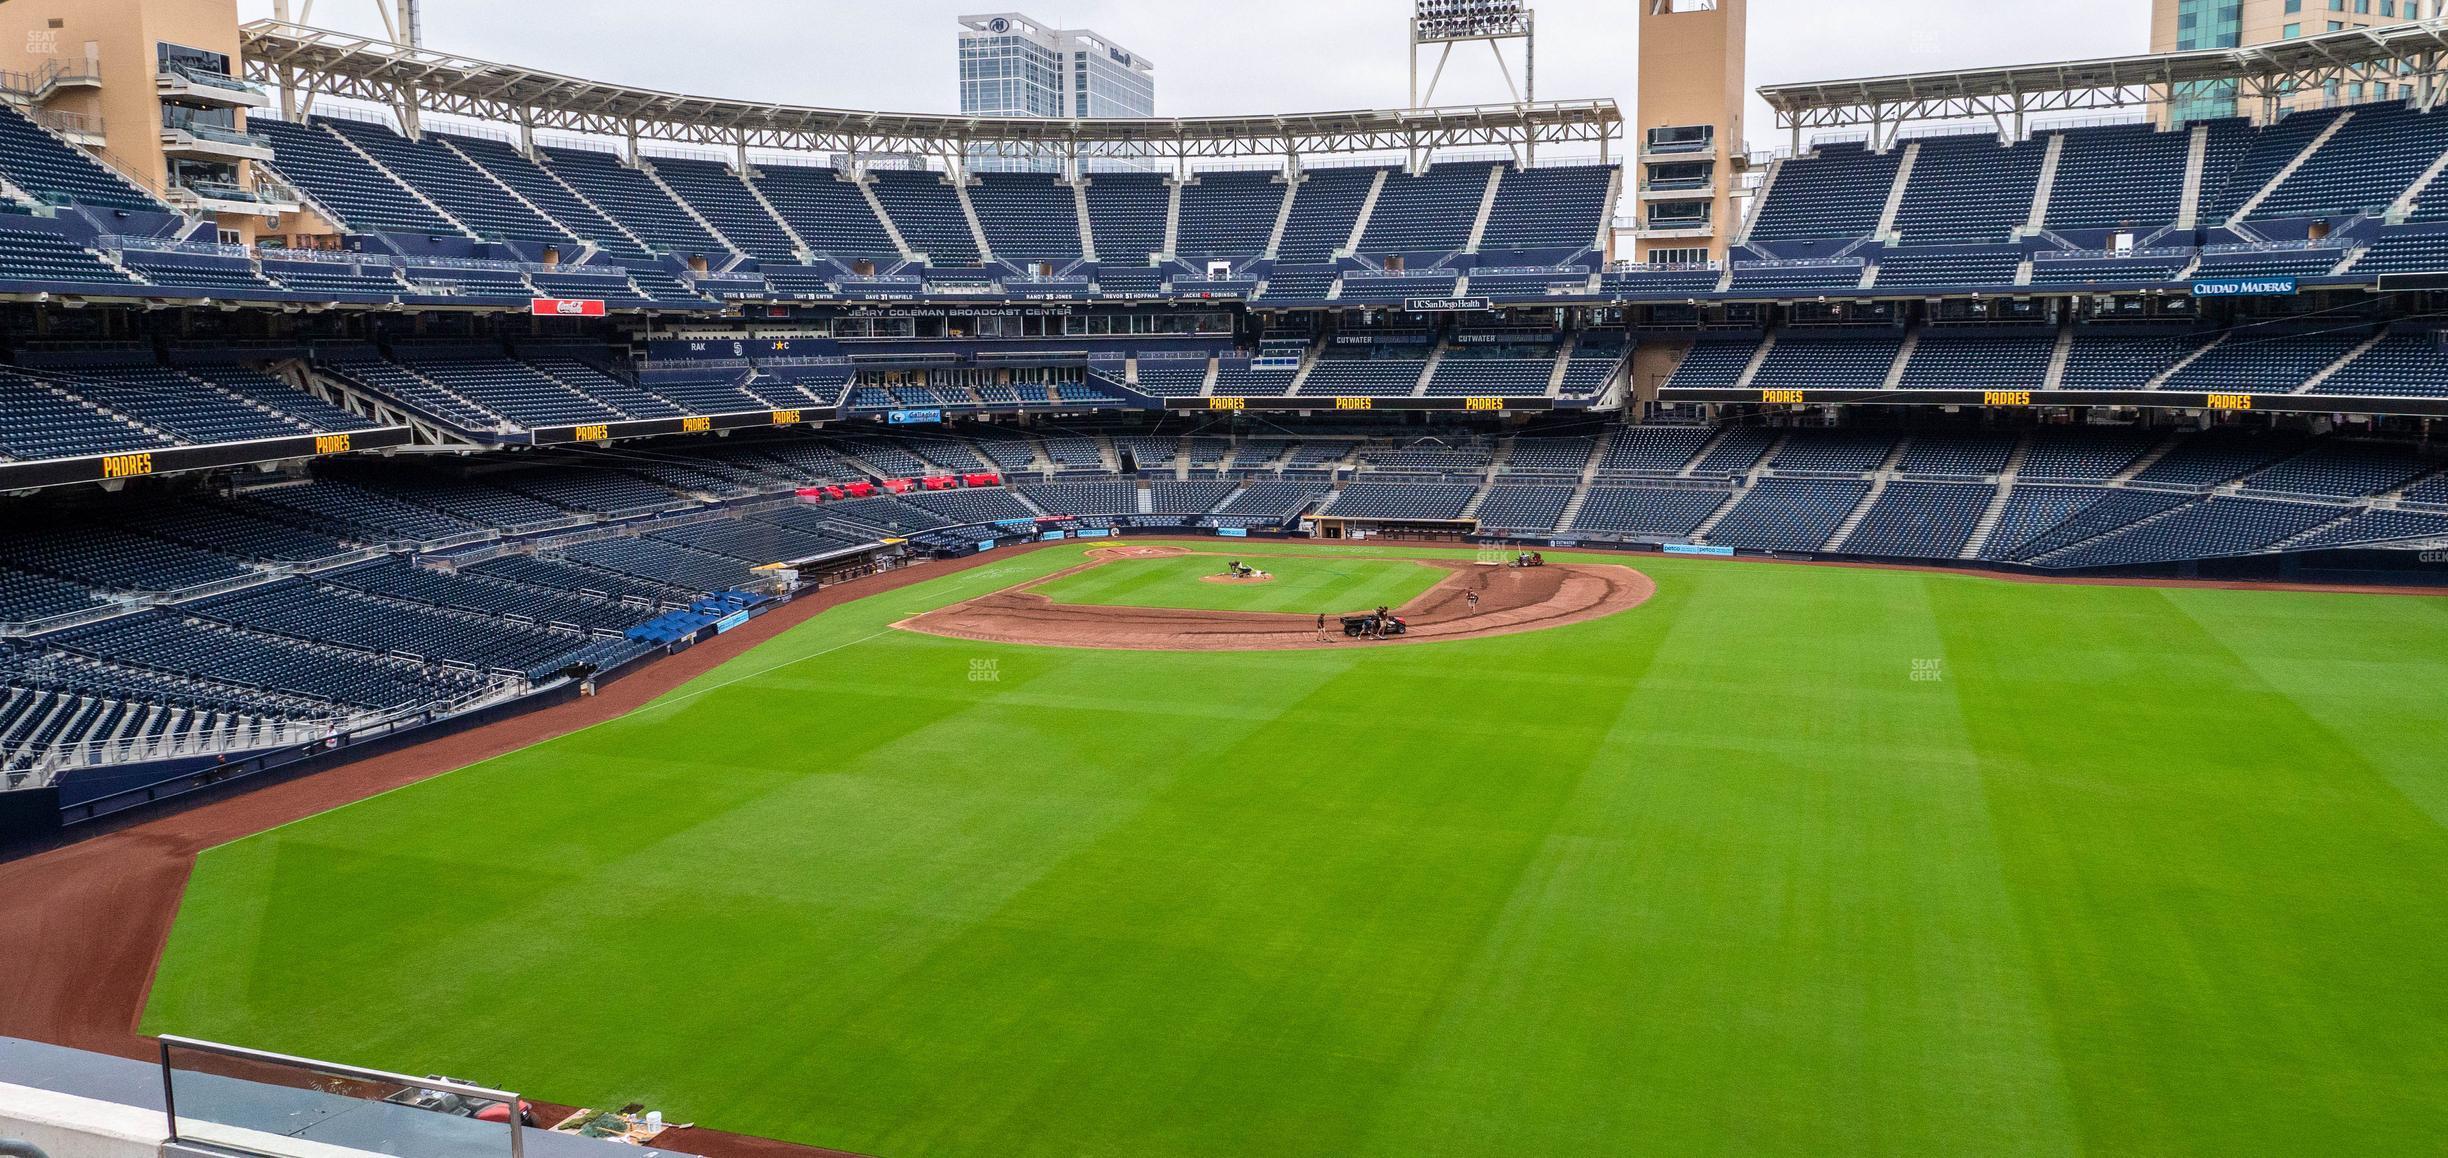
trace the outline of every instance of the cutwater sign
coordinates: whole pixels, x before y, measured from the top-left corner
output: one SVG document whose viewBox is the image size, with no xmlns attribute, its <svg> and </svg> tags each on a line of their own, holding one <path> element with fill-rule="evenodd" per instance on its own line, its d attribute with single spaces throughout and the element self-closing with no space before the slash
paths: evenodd
<svg viewBox="0 0 2448 1158">
<path fill-rule="evenodd" d="M 1482 297 L 1408 297 L 1404 299 L 1403 309 L 1408 312 L 1484 312 L 1493 308 L 1490 299 Z"/>
<path fill-rule="evenodd" d="M 2298 281 L 2293 277 L 2231 278 L 2198 280 L 2191 283 L 2190 294 L 2196 298 L 2219 297 L 2268 297 L 2297 295 Z"/>
</svg>

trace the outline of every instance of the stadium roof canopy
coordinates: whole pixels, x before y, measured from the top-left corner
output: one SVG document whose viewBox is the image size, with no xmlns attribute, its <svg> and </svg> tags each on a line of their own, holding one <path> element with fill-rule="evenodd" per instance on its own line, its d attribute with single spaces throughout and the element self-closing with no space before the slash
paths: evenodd
<svg viewBox="0 0 2448 1158">
<path fill-rule="evenodd" d="M 1439 149 L 1509 148 L 1531 155 L 1546 145 L 1595 143 L 1603 154 L 1621 128 L 1623 117 L 1612 99 L 1201 118 L 1047 119 L 854 111 L 691 96 L 593 81 L 324 29 L 266 20 L 243 25 L 240 35 L 249 78 L 310 100 L 317 95 L 388 105 L 413 129 L 418 110 L 501 123 L 529 135 L 537 130 L 715 146 L 860 155 L 913 154 L 958 158 L 1003 149 L 1071 157 L 1192 158 L 1283 156 L 1347 152 L 1402 152 L 1424 157 Z"/>
<path fill-rule="evenodd" d="M 2433 20 L 2350 30 L 2255 46 L 2127 56 L 2067 62 L 1766 86 L 1758 92 L 1775 113 L 1778 127 L 1794 130 L 1862 125 L 1891 126 L 1917 120 L 2012 119 L 2018 124 L 2030 114 L 2130 107 L 2164 101 L 2172 87 L 2234 84 L 2239 100 L 2261 102 L 2266 115 L 2289 93 L 2322 91 L 2332 82 L 2384 81 L 2419 85 L 2426 108 L 2439 100 L 2443 59 L 2448 59 L 2448 20 Z"/>
</svg>

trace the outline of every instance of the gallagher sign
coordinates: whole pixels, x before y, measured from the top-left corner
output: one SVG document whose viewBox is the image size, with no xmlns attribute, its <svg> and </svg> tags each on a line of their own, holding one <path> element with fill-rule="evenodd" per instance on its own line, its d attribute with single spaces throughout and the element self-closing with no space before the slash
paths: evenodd
<svg viewBox="0 0 2448 1158">
<path fill-rule="evenodd" d="M 2191 283 L 2190 294 L 2197 298 L 2220 297 L 2260 297 L 2293 296 L 2298 293 L 2298 279 L 2291 277 L 2277 278 L 2237 278 L 2198 280 Z"/>
<path fill-rule="evenodd" d="M 535 298 L 531 303 L 531 314 L 535 316 L 562 317 L 605 317 L 605 301 L 597 299 Z"/>
</svg>

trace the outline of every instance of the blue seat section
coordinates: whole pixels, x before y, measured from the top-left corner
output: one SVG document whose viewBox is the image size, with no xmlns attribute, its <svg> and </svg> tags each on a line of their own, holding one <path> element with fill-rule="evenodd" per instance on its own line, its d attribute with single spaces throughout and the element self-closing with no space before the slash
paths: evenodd
<svg viewBox="0 0 2448 1158">
<path fill-rule="evenodd" d="M 124 667 L 210 681 L 228 688 L 253 690 L 360 710 L 390 710 L 448 702 L 482 689 L 487 681 L 479 674 L 360 651 L 346 650 L 180 618 L 170 612 L 156 611 L 44 638 L 46 643 L 62 651 Z"/>
<path fill-rule="evenodd" d="M 2018 475 L 2025 480 L 2079 480 L 2104 482 L 2127 469 L 2151 449 L 2160 437 L 2145 430 L 2035 430 Z"/>
<path fill-rule="evenodd" d="M 1981 242 L 2005 243 L 2029 218 L 2037 183 L 2049 147 L 2045 139 L 2030 139 L 2003 146 L 1992 133 L 1921 139 L 1896 220 L 1896 230 L 1909 245 Z"/>
<path fill-rule="evenodd" d="M 2325 276 L 2349 255 L 2350 250 L 2344 241 L 2306 247 L 2214 246 L 2203 250 L 2200 264 L 2193 276 L 2197 279 L 2228 277 L 2283 277 L 2316 278 Z"/>
<path fill-rule="evenodd" d="M 650 156 L 644 159 L 655 175 L 726 237 L 734 248 L 762 261 L 797 262 L 797 247 L 781 223 L 757 201 L 757 196 L 726 163 L 713 160 Z"/>
<path fill-rule="evenodd" d="M 2136 524 L 2033 562 L 2046 569 L 2128 565 L 2237 555 L 2262 550 L 2339 518 L 2340 510 L 2333 506 L 2222 497 L 2213 497 L 2191 503 L 2164 516 Z"/>
<path fill-rule="evenodd" d="M 1759 342 L 1756 338 L 1724 339 L 1704 339 L 1693 343 L 1666 383 L 1667 388 L 1733 388 L 1740 384 L 1740 379 L 1757 353 Z"/>
<path fill-rule="evenodd" d="M 1355 483 L 1346 486 L 1320 514 L 1341 518 L 1445 521 L 1458 519 L 1478 489 L 1474 486 L 1454 484 L 1395 485 L 1371 483 Z"/>
<path fill-rule="evenodd" d="M 340 224 L 357 231 L 383 231 L 432 236 L 462 237 L 461 230 L 319 125 L 298 125 L 263 116 L 249 117 L 249 131 L 268 140 L 275 152 L 273 167 L 295 187 L 340 219 Z"/>
<path fill-rule="evenodd" d="M 583 633 L 517 623 L 489 615 L 417 606 L 296 579 L 183 606 L 189 615 L 253 632 L 426 663 L 441 663 L 524 675 L 540 672 L 588 641 Z"/>
<path fill-rule="evenodd" d="M 1261 482 L 1251 484 L 1216 508 L 1214 514 L 1252 523 L 1278 523 L 1286 521 L 1305 510 L 1323 495 L 1323 486 L 1299 482 Z"/>
<path fill-rule="evenodd" d="M 969 197 L 989 246 L 999 259 L 1026 262 L 1065 262 L 1079 259 L 1083 252 L 1075 191 L 1053 174 L 1018 172 L 991 172 L 978 175 L 969 188 Z"/>
<path fill-rule="evenodd" d="M 28 376 L 38 376 L 55 386 L 182 441 L 198 444 L 289 437 L 317 433 L 317 427 L 287 412 L 228 395 L 174 369 L 148 362 L 139 364 L 80 366 L 74 369 L 17 371 Z"/>
<path fill-rule="evenodd" d="M 1176 251 L 1184 259 L 1234 258 L 1245 259 L 1263 254 L 1286 195 L 1286 185 L 1272 172 L 1224 170 L 1194 174 L 1192 182 L 1182 188 Z"/>
<path fill-rule="evenodd" d="M 1708 541 L 1717 544 L 1757 550 L 1806 552 L 1820 550 L 1872 487 L 1866 481 L 1765 479 L 1749 490 L 1708 533 Z"/>
<path fill-rule="evenodd" d="M 2330 443 L 2316 447 L 2245 478 L 2246 489 L 2343 498 L 2357 498 L 2390 492 L 2431 471 L 2433 464 L 2393 447 L 2364 446 L 2351 443 Z"/>
<path fill-rule="evenodd" d="M 1752 241 L 1855 238 L 1868 236 L 1875 231 L 1892 188 L 1902 154 L 1900 149 L 1872 154 L 1861 142 L 1822 143 L 1813 152 L 1780 161 L 1777 178 L 1758 210 L 1747 238 Z"/>
<path fill-rule="evenodd" d="M 410 291 L 397 266 L 386 260 L 373 260 L 359 263 L 313 260 L 276 260 L 273 251 L 266 251 L 261 267 L 264 275 L 290 293 L 325 295 L 334 298 L 395 298 Z"/>
<path fill-rule="evenodd" d="M 354 120 L 332 120 L 323 123 L 380 162 L 386 170 L 484 239 L 558 246 L 574 257 L 577 238 L 506 192 L 502 186 L 432 139 L 412 142 L 382 125 Z"/>
<path fill-rule="evenodd" d="M 1886 250 L 1879 258 L 1879 275 L 1874 285 L 1879 289 L 1914 287 L 2007 287 L 2013 285 L 2023 256 L 2019 250 L 2001 248 L 1987 250 L 1928 253 L 1905 249 Z"/>
<path fill-rule="evenodd" d="M 754 183 L 813 252 L 847 261 L 865 259 L 881 263 L 899 259 L 899 251 L 857 184 L 840 178 L 832 169 L 774 164 L 760 167 Z"/>
<path fill-rule="evenodd" d="M 1718 270 L 1702 268 L 1650 269 L 1636 268 L 1628 270 L 1610 272 L 1601 276 L 1599 293 L 1604 296 L 1664 296 L 1708 293 L 1715 289 L 1721 276 Z"/>
<path fill-rule="evenodd" d="M 1187 480 L 1156 479 L 1149 484 L 1150 508 L 1153 513 L 1190 515 L 1203 514 L 1214 509 L 1235 491 L 1235 483 L 1222 480 Z"/>
<path fill-rule="evenodd" d="M 620 257 L 643 261 L 650 251 L 596 208 L 569 189 L 515 146 L 491 139 L 435 134 L 435 138 L 458 152 L 543 213 L 559 227 Z M 693 251 L 698 256 L 711 251 L 703 248 Z"/>
<path fill-rule="evenodd" d="M 1781 473 L 1799 472 L 1857 474 L 1875 470 L 1895 449 L 1896 437 L 1882 432 L 1831 430 L 1793 438 L 1770 459 L 1768 467 Z"/>
<path fill-rule="evenodd" d="M 1126 172 L 1095 172 L 1086 175 L 1085 196 L 1093 239 L 1100 262 L 1141 264 L 1163 248 L 1170 194 L 1163 174 Z M 1263 250 L 1263 235 L 1259 247 L 1246 251 L 1246 256 L 1256 256 Z"/>
<path fill-rule="evenodd" d="M 2034 390 L 2042 388 L 2057 343 L 2054 335 L 2016 335 L 1956 336 L 1925 330 L 1917 343 L 1898 386 L 1905 389 L 2008 390 Z"/>
<path fill-rule="evenodd" d="M 429 418 L 462 430 L 487 431 L 505 429 L 517 424 L 509 417 L 480 405 L 400 365 L 375 357 L 352 354 L 321 361 L 319 368 L 343 380 L 400 403 Z"/>
<path fill-rule="evenodd" d="M 2191 262 L 2191 254 L 2178 252 L 2162 255 L 2049 260 L 2044 257 L 2035 257 L 2030 284 L 2036 287 L 2084 288 L 2158 285 L 2174 281 Z"/>
<path fill-rule="evenodd" d="M 1308 268 L 1277 266 L 1268 276 L 1263 291 L 1258 295 L 1262 300 L 1277 301 L 1324 302 L 1340 273 L 1332 266 Z"/>
<path fill-rule="evenodd" d="M 1384 253 L 1460 250 L 1467 244 L 1495 167 L 1485 163 L 1453 162 L 1435 164 L 1419 175 L 1389 172 L 1359 247 L 1362 253 Z"/>
<path fill-rule="evenodd" d="M 1734 261 L 1730 291 L 1776 293 L 1813 290 L 1848 290 L 1857 288 L 1867 270 L 1867 261 L 1861 258 L 1784 262 Z"/>
<path fill-rule="evenodd" d="M 2314 375 L 2352 351 L 2369 336 L 2361 332 L 2261 336 L 2255 331 L 2234 331 L 2229 338 L 2170 376 L 2163 389 L 2231 393 L 2289 393 L 2301 387 Z"/>
<path fill-rule="evenodd" d="M 1338 300 L 1367 303 L 1398 304 L 1411 297 L 1439 297 L 1452 296 L 1459 276 L 1452 270 L 1431 270 L 1374 276 L 1346 273 Z"/>
<path fill-rule="evenodd" d="M 705 255 L 713 265 L 733 248 L 711 232 L 646 173 L 612 154 L 586 149 L 548 147 L 538 150 L 545 168 L 603 213 L 651 246 L 683 257 Z"/>
<path fill-rule="evenodd" d="M 420 264 L 413 260 L 403 269 L 403 277 L 411 286 L 412 296 L 425 301 L 524 304 L 537 294 L 519 267 L 506 265 Z"/>
<path fill-rule="evenodd" d="M 2177 444 L 2170 452 L 2134 476 L 2136 481 L 2184 486 L 2213 486 L 2229 482 L 2293 455 L 2301 448 L 2296 440 L 2273 437 L 2257 437 L 2244 432 L 2223 428 L 2192 436 Z"/>
<path fill-rule="evenodd" d="M 1951 476 L 1994 475 L 2007 466 L 2017 446 L 2018 438 L 2010 434 L 1917 434 L 1912 436 L 1896 466 L 1898 472 L 1905 475 L 1938 475 Z"/>
<path fill-rule="evenodd" d="M 1427 396 L 1491 396 L 1534 397 L 1547 395 L 1555 364 L 1554 358 L 1502 357 L 1460 357 L 1450 352 L 1440 363 L 1428 386 Z"/>
<path fill-rule="evenodd" d="M 39 200 L 62 204 L 73 203 L 102 208 L 165 213 L 169 210 L 161 202 L 73 146 L 33 122 L 13 106 L 0 103 L 0 177 Z"/>
<path fill-rule="evenodd" d="M 1893 482 L 1881 493 L 1840 549 L 1847 554 L 1947 558 L 1956 556 L 1970 539 L 1997 492 L 1990 486 L 1935 483 Z"/>
<path fill-rule="evenodd" d="M 2109 496 L 2123 493 L 2085 486 L 2017 485 L 2000 512 L 2000 519 L 1981 549 L 1980 558 L 1993 561 L 2011 559 L 2032 543 Z"/>
<path fill-rule="evenodd" d="M 2340 130 L 2277 187 L 2253 212 L 2254 219 L 2377 214 L 2385 210 L 2448 149 L 2448 115 L 2417 113 L 2402 102 L 2356 105 Z"/>
<path fill-rule="evenodd" d="M 1072 481 L 1024 485 L 1018 489 L 1038 508 L 1049 514 L 1064 515 L 1130 514 L 1138 512 L 1138 489 L 1136 483 L 1125 480 L 1102 480 L 1098 481 Z M 1011 509 L 1018 513 L 1005 513 L 997 503 L 970 508 L 986 516 L 964 518 L 969 522 L 993 521 L 998 519 L 1031 517 L 1036 513 L 1014 503 Z M 956 492 L 969 499 L 1007 498 L 1002 492 L 983 491 L 979 492 Z"/>
<path fill-rule="evenodd" d="M 2215 224 L 2229 219 L 2321 134 L 2341 110 L 2328 108 L 2293 112 L 2274 125 L 2248 136 L 2225 173 L 2225 180 L 2213 186 L 2210 172 L 2206 172 L 2202 194 L 2201 221 Z"/>
<path fill-rule="evenodd" d="M 174 592 L 242 578 L 255 573 L 255 568 L 229 555 L 142 535 L 124 527 L 94 525 L 69 521 L 54 521 L 40 525 L 10 528 L 0 539 L 0 556 L 12 568 L 104 590 L 127 592 Z"/>
<path fill-rule="evenodd" d="M 2163 132 L 2151 123 L 2076 129 L 2065 132 L 2044 225 L 2053 230 L 2102 229 L 2144 229 L 2175 224 L 2180 217 L 2193 133 L 2188 129 Z"/>
<path fill-rule="evenodd" d="M 1138 365 L 1138 385 L 1142 391 L 1159 396 L 1187 396 L 1201 394 L 1208 371 L 1206 360 L 1154 361 L 1143 358 Z"/>
<path fill-rule="evenodd" d="M 99 254 L 56 234 L 31 230 L 0 228 L 0 282 L 13 281 L 39 283 L 45 288 L 112 294 L 139 294 L 142 289 L 123 272 L 106 263 Z"/>
<path fill-rule="evenodd" d="M 1900 350 L 1900 339 L 1891 335 L 1861 336 L 1824 336 L 1789 329 L 1779 336 L 1754 378 L 1751 386 L 1762 389 L 1834 389 L 1881 390 Z"/>
<path fill-rule="evenodd" d="M 214 298 L 267 299 L 276 296 L 280 289 L 261 276 L 250 259 L 174 251 L 152 251 L 131 249 L 120 251 L 121 265 L 155 285 L 186 290 Z"/>
<path fill-rule="evenodd" d="M 382 164 L 388 171 L 483 239 L 558 247 L 574 258 L 578 240 L 559 224 L 541 215 L 438 141 L 429 138 L 412 142 L 383 125 L 360 121 L 337 119 L 322 122 Z"/>
<path fill-rule="evenodd" d="M 1687 538 L 1717 510 L 1734 500 L 1736 493 L 1730 490 L 1602 485 L 1591 488 L 1571 526 L 1571 533 L 1592 533 L 1668 539 Z"/>
<path fill-rule="evenodd" d="M 1483 253 L 1518 250 L 1571 249 L 1600 246 L 1599 235 L 1612 210 L 1606 196 L 1614 181 L 1615 166 L 1564 165 L 1529 169 L 1505 170 L 1478 249 Z"/>
<path fill-rule="evenodd" d="M 102 598 L 90 587 L 76 582 L 0 569 L 0 624 L 20 624 L 93 610 Z"/>
<path fill-rule="evenodd" d="M 2071 505 L 2070 512 L 2049 525 L 2035 527 L 2011 552 L 1996 554 L 1997 558 L 2018 561 L 2031 561 L 2172 510 L 2194 501 L 2193 496 L 2152 491 L 2114 490 L 2088 490 L 2091 501 Z M 1996 535 L 2006 531 L 2003 522 Z"/>
<path fill-rule="evenodd" d="M 106 411 L 22 373 L 0 369 L 0 458 L 25 461 L 138 451 L 175 445 L 173 439 L 143 428 L 128 418 Z"/>
<path fill-rule="evenodd" d="M 2141 390 L 2217 335 L 2211 334 L 2127 334 L 2110 331 L 2077 330 L 2060 388 L 2068 390 Z"/>
<path fill-rule="evenodd" d="M 2448 516 L 2409 511 L 2377 510 L 2358 514 L 2289 545 L 2290 549 L 2307 551 L 2336 547 L 2419 539 L 2448 539 Z"/>
<path fill-rule="evenodd" d="M 2382 235 L 2360 256 L 2348 272 L 2354 276 L 2370 276 L 2386 273 L 2448 273 L 2448 232 L 2394 233 Z"/>
<path fill-rule="evenodd" d="M 1507 301 L 1538 298 L 1556 294 L 1580 295 L 1588 292 L 1589 274 L 1585 271 L 1568 269 L 1551 271 L 1529 270 L 1501 272 L 1476 268 L 1470 274 L 1470 291 L 1473 296 L 1483 296 Z"/>
<path fill-rule="evenodd" d="M 628 417 L 602 401 L 583 394 L 527 366 L 496 356 L 468 356 L 452 350 L 434 353 L 402 352 L 405 368 L 457 396 L 527 427 L 617 421 Z"/>
<path fill-rule="evenodd" d="M 1391 172 L 1375 167 L 1311 169 L 1298 186 L 1278 253 L 1279 260 L 1295 263 L 1326 262 L 1346 246 L 1369 190 L 1379 172 Z"/>
<path fill-rule="evenodd" d="M 1512 531 L 1552 531 L 1560 520 L 1574 492 L 1573 486 L 1503 484 L 1491 488 L 1473 516 L 1480 527 Z"/>
<path fill-rule="evenodd" d="M 1707 427 L 1625 427 L 1614 432 L 1597 470 L 1600 476 L 1620 474 L 1675 474 L 1688 464 L 1711 442 L 1715 432 Z M 1737 469 L 1748 469 L 1766 449 L 1763 441 L 1751 454 L 1750 460 Z"/>
<path fill-rule="evenodd" d="M 1566 368 L 1558 387 L 1558 393 L 1564 397 L 1580 397 L 1594 394 L 1605 388 L 1623 366 L 1630 351 L 1628 346 L 1620 341 L 1601 338 L 1585 338 L 1567 361 Z"/>
<path fill-rule="evenodd" d="M 2438 333 L 2419 334 L 2391 334 L 2313 388 L 2314 394 L 2389 397 L 2448 397 L 2448 349 L 2444 349 Z"/>
<path fill-rule="evenodd" d="M 1302 396 L 1407 396 L 1413 393 L 1426 367 L 1425 357 L 1355 355 L 1331 350 L 1314 363 L 1300 390 Z"/>
<path fill-rule="evenodd" d="M 874 193 L 904 240 L 915 251 L 927 255 L 934 266 L 973 263 L 979 259 L 975 238 L 960 204 L 960 194 L 941 173 L 927 170 L 881 169 L 871 173 Z"/>
<path fill-rule="evenodd" d="M 1581 471 L 1589 467 L 1589 455 L 1599 449 L 1599 441 L 1585 436 L 1569 436 L 1569 438 L 1516 438 L 1506 458 L 1505 475 L 1570 475 L 1581 478 Z"/>
<path fill-rule="evenodd" d="M 1752 470 L 1773 446 L 1777 438 L 1777 432 L 1755 427 L 1743 427 L 1725 430 L 1689 469 L 1696 476 L 1723 476 L 1740 474 Z"/>
</svg>

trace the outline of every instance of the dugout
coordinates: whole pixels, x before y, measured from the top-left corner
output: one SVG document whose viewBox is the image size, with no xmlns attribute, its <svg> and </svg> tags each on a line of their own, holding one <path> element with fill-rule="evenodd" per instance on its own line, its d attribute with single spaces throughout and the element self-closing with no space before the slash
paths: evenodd
<svg viewBox="0 0 2448 1158">
<path fill-rule="evenodd" d="M 1477 534 L 1477 519 L 1426 519 L 1348 518 L 1332 516 L 1314 516 L 1308 519 L 1311 537 L 1321 539 L 1383 539 L 1401 541 L 1461 541 Z"/>
</svg>

